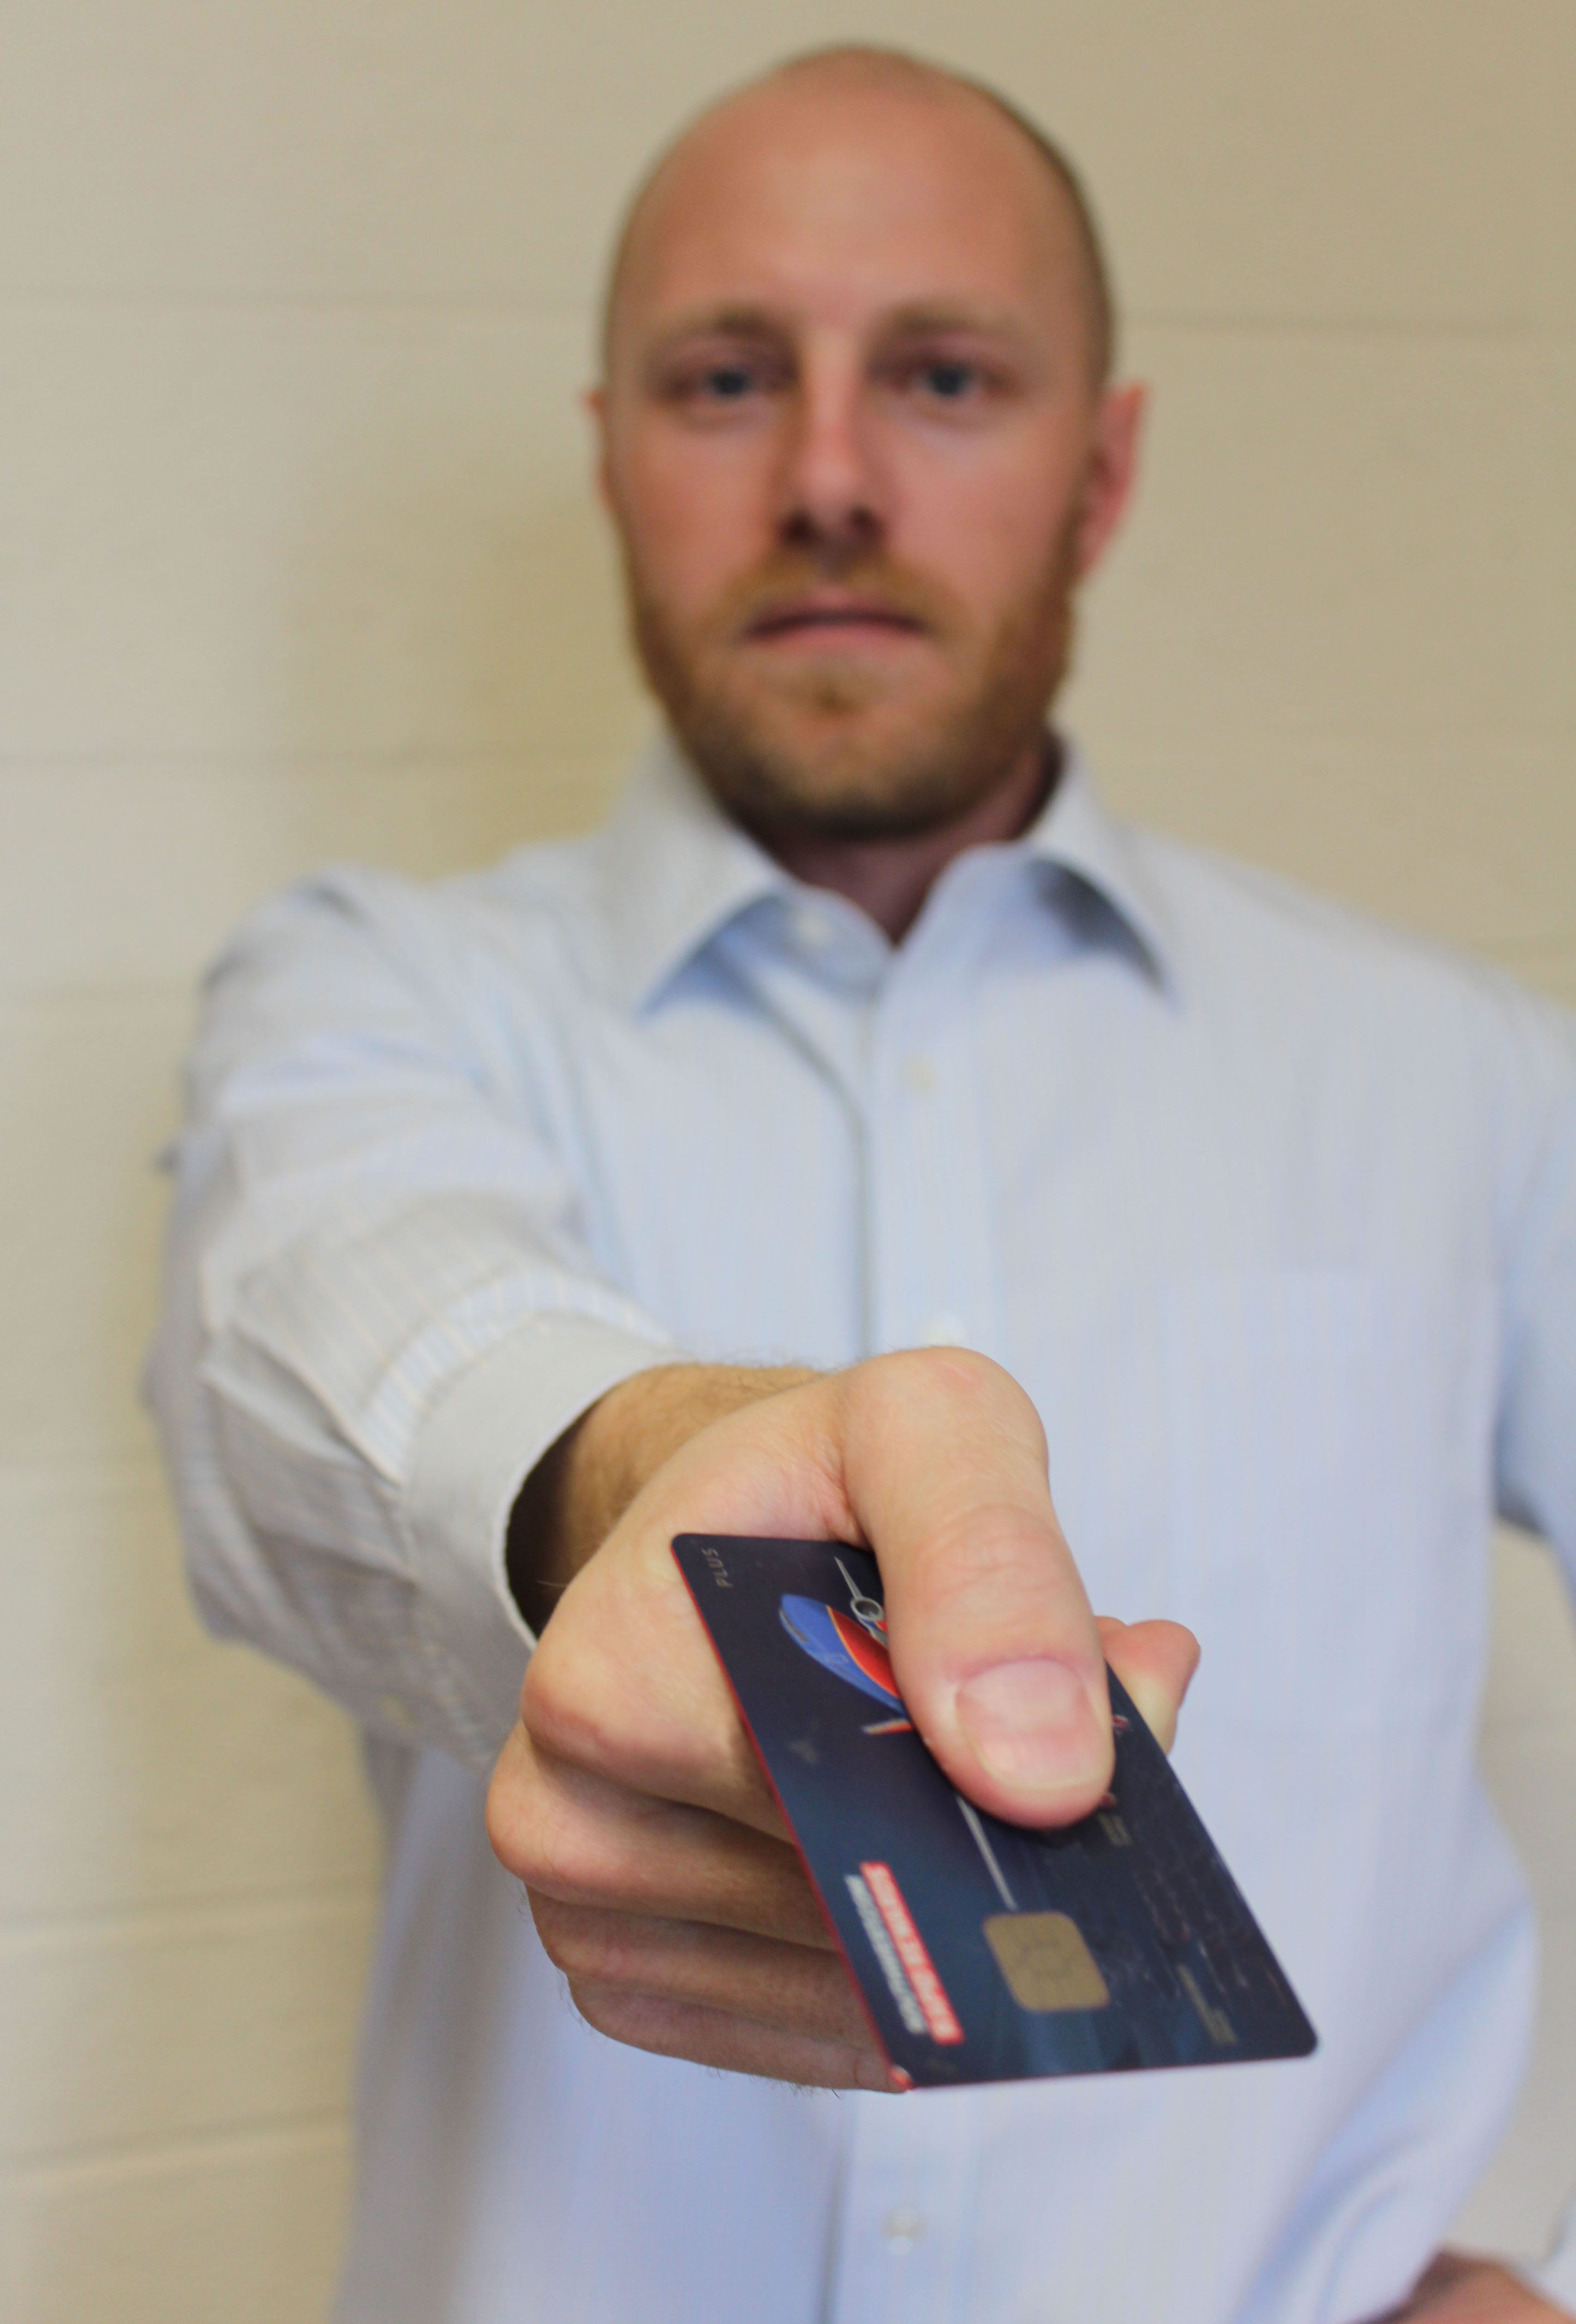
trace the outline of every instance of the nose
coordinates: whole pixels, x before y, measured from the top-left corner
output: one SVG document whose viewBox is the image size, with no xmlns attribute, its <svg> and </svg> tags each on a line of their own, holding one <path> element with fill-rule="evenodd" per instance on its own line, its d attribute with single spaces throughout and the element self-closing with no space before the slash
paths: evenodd
<svg viewBox="0 0 1576 2324">
<path fill-rule="evenodd" d="M 833 570 L 856 559 L 881 540 L 887 527 L 885 495 L 862 396 L 860 369 L 853 361 L 829 353 L 803 364 L 798 393 L 794 401 L 779 480 L 779 532 L 785 546 L 809 552 Z"/>
</svg>

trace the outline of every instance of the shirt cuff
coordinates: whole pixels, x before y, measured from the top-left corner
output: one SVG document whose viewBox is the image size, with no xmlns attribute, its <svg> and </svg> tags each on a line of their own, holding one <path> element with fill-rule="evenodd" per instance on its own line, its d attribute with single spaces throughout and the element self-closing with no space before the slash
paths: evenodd
<svg viewBox="0 0 1576 2324">
<path fill-rule="evenodd" d="M 522 1671 L 535 1641 L 508 1588 L 505 1558 L 509 1516 L 527 1475 L 561 1434 L 609 1389 L 640 1371 L 683 1359 L 675 1347 L 581 1317 L 540 1316 L 463 1370 L 433 1406 L 417 1434 L 404 1495 L 404 1515 L 419 1610 L 419 1622 L 435 1692 L 471 1764 L 488 1771 L 517 1717 Z"/>
</svg>

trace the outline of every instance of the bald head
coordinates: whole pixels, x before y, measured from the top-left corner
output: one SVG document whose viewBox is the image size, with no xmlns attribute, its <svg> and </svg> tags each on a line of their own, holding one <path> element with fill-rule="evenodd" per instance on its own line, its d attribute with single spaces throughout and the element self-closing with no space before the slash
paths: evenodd
<svg viewBox="0 0 1576 2324">
<path fill-rule="evenodd" d="M 954 76 L 888 51 L 843 49 L 797 60 L 710 107 L 668 152 L 635 199 L 609 290 L 605 383 L 589 399 L 599 429 L 602 490 L 621 539 L 635 643 L 673 730 L 719 800 L 788 862 L 794 849 L 898 847 L 1009 835 L 1043 786 L 1046 714 L 1069 663 L 1075 591 L 1116 529 L 1132 476 L 1143 390 L 1110 383 L 1110 307 L 1094 231 L 1068 166 L 999 100 Z"/>
<path fill-rule="evenodd" d="M 631 200 L 609 269 L 603 311 L 604 362 L 611 367 L 632 288 L 649 273 L 664 235 L 711 189 L 720 189 L 736 156 L 768 154 L 789 171 L 816 143 L 816 124 L 855 106 L 871 118 L 919 107 L 938 128 L 951 117 L 963 152 L 994 139 L 1017 163 L 1023 204 L 1045 228 L 1044 247 L 1078 306 L 1091 384 L 1098 390 L 1109 379 L 1115 353 L 1115 315 L 1106 260 L 1088 198 L 1067 157 L 1025 115 L 986 85 L 896 50 L 843 44 L 792 58 L 709 106 L 661 154 Z"/>
</svg>

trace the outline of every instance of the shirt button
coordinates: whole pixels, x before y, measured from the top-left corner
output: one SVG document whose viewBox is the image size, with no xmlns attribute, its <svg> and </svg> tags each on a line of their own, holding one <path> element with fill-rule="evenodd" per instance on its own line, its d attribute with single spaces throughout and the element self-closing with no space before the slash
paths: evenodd
<svg viewBox="0 0 1576 2324">
<path fill-rule="evenodd" d="M 897 2207 L 887 2214 L 882 2224 L 882 2232 L 889 2250 L 896 2255 L 905 2255 L 912 2249 L 923 2234 L 925 2222 L 921 2212 L 910 2207 Z"/>
<path fill-rule="evenodd" d="M 927 1346 L 968 1346 L 967 1333 L 962 1319 L 954 1313 L 943 1311 L 933 1314 L 921 1325 L 918 1344 Z"/>
<path fill-rule="evenodd" d="M 812 951 L 824 949 L 831 941 L 833 932 L 828 918 L 812 908 L 806 907 L 795 911 L 792 920 L 793 933 L 801 945 Z"/>
<path fill-rule="evenodd" d="M 937 1077 L 934 1065 L 926 1056 L 916 1054 L 905 1058 L 900 1068 L 901 1079 L 908 1089 L 916 1095 L 927 1095 L 935 1091 Z"/>
</svg>

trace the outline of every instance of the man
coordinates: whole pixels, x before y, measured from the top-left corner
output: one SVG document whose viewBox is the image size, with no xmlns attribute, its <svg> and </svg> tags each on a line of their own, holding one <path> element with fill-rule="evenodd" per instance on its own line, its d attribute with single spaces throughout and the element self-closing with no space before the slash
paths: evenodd
<svg viewBox="0 0 1576 2324">
<path fill-rule="evenodd" d="M 617 256 L 596 416 L 640 651 L 668 724 L 609 832 L 433 891 L 355 873 L 311 881 L 258 914 L 216 971 L 193 1068 L 166 1324 L 153 1374 L 207 1612 L 318 1676 L 366 1726 L 393 1851 L 362 2089 L 363 2179 L 340 2314 L 350 2324 L 966 2319 L 969 2324 L 1349 2324 L 1386 2312 L 1511 2324 L 1576 2303 L 1576 2249 L 1534 2274 L 1433 2252 L 1510 2104 L 1531 1998 L 1526 1903 L 1470 1764 L 1493 1502 L 1576 1551 L 1576 1041 L 1557 1012 L 1376 929 L 1110 822 L 1046 715 L 1066 665 L 1075 589 L 1110 541 L 1133 483 L 1141 392 L 1111 383 L 1110 303 L 1093 230 L 1066 168 L 988 94 L 901 58 L 841 51 L 786 67 L 702 117 L 648 181 Z M 1094 1803 L 1111 1758 L 1102 1651 L 1166 1739 L 1203 1639 L 1182 1766 L 1323 2034 L 1310 2061 L 906 2096 L 892 2093 L 667 1552 L 690 1528 L 864 1540 L 880 1554 L 897 1674 L 917 1727 L 963 1790 L 1000 1814 L 1053 1825 Z"/>
</svg>

